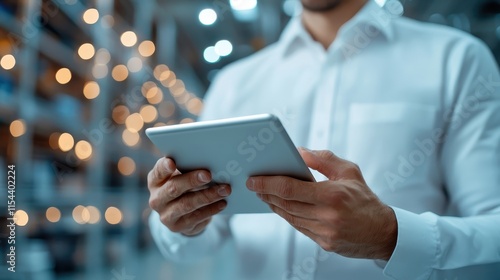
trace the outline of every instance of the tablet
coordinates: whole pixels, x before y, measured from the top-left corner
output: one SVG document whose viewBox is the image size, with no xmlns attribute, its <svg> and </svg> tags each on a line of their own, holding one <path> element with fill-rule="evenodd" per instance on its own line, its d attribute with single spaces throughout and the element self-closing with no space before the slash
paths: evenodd
<svg viewBox="0 0 500 280">
<path fill-rule="evenodd" d="M 262 213 L 270 213 L 271 211 L 268 205 L 261 201 L 254 192 L 249 191 L 246 186 L 246 181 L 251 176 L 264 175 L 277 175 L 288 176 L 307 181 L 314 181 L 314 177 L 304 162 L 280 121 L 276 116 L 269 114 L 242 117 L 150 128 L 146 130 L 146 134 L 158 149 L 176 162 L 177 167 L 182 173 L 202 169 L 208 169 L 212 174 L 213 184 L 226 183 L 232 185 L 232 193 L 227 199 L 228 204 L 221 214 Z"/>
</svg>

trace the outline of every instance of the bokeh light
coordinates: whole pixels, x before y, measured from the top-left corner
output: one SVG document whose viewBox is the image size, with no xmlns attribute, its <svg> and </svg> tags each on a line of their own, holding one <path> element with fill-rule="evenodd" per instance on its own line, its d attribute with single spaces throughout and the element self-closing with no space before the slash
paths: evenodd
<svg viewBox="0 0 500 280">
<path fill-rule="evenodd" d="M 87 160 L 91 157 L 92 153 L 92 147 L 90 143 L 84 140 L 80 140 L 75 146 L 75 153 L 78 158 L 82 160 Z"/>
<path fill-rule="evenodd" d="M 6 54 L 8 55 L 3 56 L 0 61 L 0 65 L 3 69 L 8 70 L 10 70 L 15 67 L 16 63 L 16 60 L 14 56 L 10 54 Z"/>
<path fill-rule="evenodd" d="M 118 171 L 123 175 L 128 176 L 134 173 L 136 168 L 136 165 L 134 160 L 129 157 L 122 157 L 118 162 Z"/>
<path fill-rule="evenodd" d="M 83 93 L 86 99 L 94 99 L 99 96 L 100 92 L 100 87 L 98 83 L 94 81 L 88 81 L 84 86 Z"/>
<path fill-rule="evenodd" d="M 128 147 L 133 147 L 139 144 L 140 140 L 140 136 L 137 132 L 133 132 L 127 129 L 125 129 L 122 134 L 122 139 L 125 145 L 130 146 Z"/>
<path fill-rule="evenodd" d="M 17 210 L 14 214 L 13 218 L 16 225 L 21 226 L 26 226 L 29 220 L 29 216 L 26 211 L 22 210 Z"/>
<path fill-rule="evenodd" d="M 139 53 L 144 57 L 149 57 L 153 55 L 155 51 L 155 45 L 152 41 L 146 40 L 141 43 L 138 48 Z"/>
<path fill-rule="evenodd" d="M 137 35 L 132 31 L 127 31 L 123 33 L 120 38 L 122 44 L 126 47 L 130 47 L 134 46 L 137 42 Z"/>
<path fill-rule="evenodd" d="M 67 68 L 60 68 L 56 73 L 55 77 L 57 82 L 61 84 L 65 84 L 69 83 L 72 77 L 72 75 L 71 71 Z"/>
<path fill-rule="evenodd" d="M 125 122 L 125 121 L 130 114 L 129 108 L 123 105 L 119 105 L 115 107 L 112 112 L 112 117 L 114 121 L 118 124 L 124 124 Z"/>
<path fill-rule="evenodd" d="M 85 43 L 81 45 L 78 50 L 78 55 L 84 60 L 88 60 L 92 58 L 95 54 L 95 49 L 93 45 L 89 43 Z"/>
<path fill-rule="evenodd" d="M 158 115 L 158 111 L 157 110 L 154 106 L 150 105 L 143 105 L 140 110 L 140 114 L 142 117 L 145 123 L 149 123 L 153 122 L 157 119 Z"/>
<path fill-rule="evenodd" d="M 53 223 L 55 223 L 59 221 L 61 217 L 61 213 L 59 209 L 55 207 L 49 207 L 46 211 L 46 216 L 47 220 Z"/>
<path fill-rule="evenodd" d="M 112 76 L 114 80 L 120 82 L 126 80 L 128 76 L 128 70 L 126 66 L 124 65 L 117 65 L 113 68 L 112 72 Z"/>
<path fill-rule="evenodd" d="M 118 224 L 122 221 L 123 216 L 121 211 L 118 208 L 114 207 L 108 207 L 106 211 L 105 212 L 105 218 L 108 223 L 113 225 Z"/>
<path fill-rule="evenodd" d="M 26 130 L 26 125 L 24 121 L 25 120 L 19 119 L 12 121 L 9 128 L 10 132 L 13 137 L 19 137 L 25 134 Z"/>
<path fill-rule="evenodd" d="M 68 133 L 65 133 L 61 134 L 58 141 L 60 151 L 66 152 L 72 149 L 74 145 L 74 139 L 72 135 Z"/>
<path fill-rule="evenodd" d="M 125 122 L 126 128 L 132 132 L 138 132 L 142 129 L 144 125 L 144 121 L 140 113 L 134 113 L 130 115 L 129 115 L 126 120 Z"/>
<path fill-rule="evenodd" d="M 91 9 L 88 9 L 84 12 L 83 17 L 84 22 L 88 24 L 95 24 L 99 19 L 99 14 L 98 10 L 94 8 L 89 8 Z"/>
</svg>

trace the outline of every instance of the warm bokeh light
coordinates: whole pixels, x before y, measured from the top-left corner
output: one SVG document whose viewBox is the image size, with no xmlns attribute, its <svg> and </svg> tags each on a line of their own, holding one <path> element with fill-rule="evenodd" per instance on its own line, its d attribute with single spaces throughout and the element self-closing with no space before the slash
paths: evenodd
<svg viewBox="0 0 500 280">
<path fill-rule="evenodd" d="M 10 125 L 9 130 L 10 128 L 10 132 L 13 137 L 19 137 L 25 134 L 26 130 L 26 125 L 24 121 L 25 120 L 19 119 L 18 120 L 14 120 Z"/>
<path fill-rule="evenodd" d="M 105 212 L 105 218 L 108 223 L 113 225 L 118 224 L 122 221 L 122 217 L 123 217 L 122 213 L 118 208 L 114 207 L 108 207 L 106 211 Z"/>
<path fill-rule="evenodd" d="M 13 218 L 15 223 L 19 226 L 23 226 L 27 225 L 28 221 L 29 221 L 29 217 L 26 211 L 22 210 L 17 210 L 14 215 Z"/>
<path fill-rule="evenodd" d="M 60 68 L 56 73 L 55 77 L 57 82 L 61 84 L 65 84 L 69 83 L 72 77 L 71 71 L 67 68 Z"/>
<path fill-rule="evenodd" d="M 173 96 L 176 97 L 181 96 L 184 92 L 185 94 L 186 89 L 183 81 L 178 79 L 170 88 L 170 90 Z"/>
<path fill-rule="evenodd" d="M 130 112 L 128 108 L 126 106 L 122 105 L 119 105 L 115 107 L 112 112 L 112 117 L 114 121 L 118 124 L 124 124 L 126 119 L 130 114 Z"/>
<path fill-rule="evenodd" d="M 60 151 L 66 152 L 72 149 L 74 145 L 74 138 L 68 133 L 64 133 L 62 134 L 61 134 L 58 141 Z"/>
<path fill-rule="evenodd" d="M 169 118 L 175 113 L 176 107 L 172 102 L 168 101 L 167 101 L 160 104 L 159 111 L 160 116 L 164 117 L 165 118 Z"/>
<path fill-rule="evenodd" d="M 160 80 L 163 86 L 167 87 L 171 87 L 177 82 L 177 78 L 174 72 L 170 71 L 169 72 L 165 72 L 161 75 Z"/>
<path fill-rule="evenodd" d="M 150 105 L 143 105 L 140 110 L 140 114 L 142 117 L 145 123 L 149 123 L 153 122 L 157 119 L 158 115 L 158 111 L 157 110 L 154 106 Z"/>
<path fill-rule="evenodd" d="M 94 81 L 88 81 L 84 86 L 83 92 L 84 96 L 88 99 L 93 99 L 100 95 L 100 87 L 98 83 Z"/>
<path fill-rule="evenodd" d="M 136 146 L 140 141 L 140 136 L 137 132 L 133 132 L 127 129 L 125 129 L 122 134 L 122 139 L 125 145 L 132 147 Z"/>
<path fill-rule="evenodd" d="M 118 162 L 118 171 L 123 175 L 128 176 L 134 173 L 136 168 L 136 164 L 135 164 L 134 160 L 129 157 L 122 157 Z"/>
<path fill-rule="evenodd" d="M 78 50 L 78 55 L 84 60 L 88 60 L 92 58 L 95 54 L 95 49 L 93 45 L 89 43 L 85 43 L 81 45 Z"/>
<path fill-rule="evenodd" d="M 108 73 L 108 69 L 107 65 L 103 64 L 95 64 L 92 69 L 92 75 L 97 79 L 101 79 L 106 77 Z"/>
<path fill-rule="evenodd" d="M 153 55 L 155 51 L 155 46 L 153 42 L 148 40 L 144 41 L 139 45 L 138 52 L 144 57 L 149 57 Z"/>
<path fill-rule="evenodd" d="M 91 157 L 92 153 L 92 147 L 90 143 L 84 140 L 80 140 L 75 146 L 75 153 L 78 158 L 82 160 L 87 160 Z"/>
<path fill-rule="evenodd" d="M 88 222 L 90 216 L 86 207 L 82 206 L 83 205 L 78 205 L 73 209 L 72 214 L 73 219 L 79 224 L 84 224 Z"/>
<path fill-rule="evenodd" d="M 49 137 L 49 146 L 54 150 L 60 149 L 59 148 L 59 146 L 58 141 L 61 134 L 56 132 L 53 132 Z"/>
<path fill-rule="evenodd" d="M 99 19 L 99 13 L 97 9 L 91 8 L 89 9 L 88 9 L 84 12 L 83 17 L 84 22 L 88 24 L 95 24 Z"/>
<path fill-rule="evenodd" d="M 138 132 L 142 129 L 144 125 L 144 121 L 140 113 L 133 113 L 126 118 L 125 124 L 128 130 L 129 130 L 132 132 Z"/>
<path fill-rule="evenodd" d="M 106 64 L 110 62 L 111 58 L 111 56 L 108 50 L 103 48 L 100 48 L 96 53 L 96 57 L 95 59 L 97 64 Z"/>
<path fill-rule="evenodd" d="M 194 115 L 199 115 L 203 107 L 203 105 L 202 101 L 198 98 L 193 98 L 189 100 L 186 105 L 186 110 L 187 108 L 188 112 Z"/>
<path fill-rule="evenodd" d="M 112 76 L 114 80 L 120 82 L 126 80 L 128 76 L 128 70 L 126 66 L 121 64 L 115 66 L 112 71 Z"/>
<path fill-rule="evenodd" d="M 179 96 L 176 96 L 175 99 L 177 103 L 181 105 L 185 105 L 191 98 L 189 93 L 185 92 L 182 92 L 184 93 Z"/>
<path fill-rule="evenodd" d="M 61 217 L 61 213 L 59 209 L 55 207 L 49 207 L 46 211 L 46 216 L 47 220 L 53 223 L 55 223 L 59 221 Z"/>
<path fill-rule="evenodd" d="M 166 124 L 162 122 L 157 122 L 159 123 L 155 123 L 154 126 L 155 127 L 159 127 L 166 126 Z"/>
<path fill-rule="evenodd" d="M 138 72 L 142 69 L 143 65 L 142 61 L 140 58 L 136 57 L 132 57 L 128 60 L 127 65 L 127 67 L 130 72 L 134 73 Z"/>
<path fill-rule="evenodd" d="M 154 76 L 157 80 L 160 80 L 160 77 L 163 72 L 169 71 L 169 70 L 168 66 L 164 65 L 165 64 L 160 64 L 155 67 L 153 72 Z"/>
<path fill-rule="evenodd" d="M 122 44 L 127 47 L 130 47 L 134 46 L 137 42 L 137 35 L 132 31 L 127 31 L 123 33 L 120 38 Z"/>
<path fill-rule="evenodd" d="M 194 120 L 190 118 L 185 118 L 181 120 L 180 123 L 181 124 L 190 123 L 194 122 Z"/>
<path fill-rule="evenodd" d="M 8 70 L 10 70 L 15 67 L 16 63 L 16 60 L 14 56 L 10 54 L 6 54 L 8 55 L 3 56 L 0 61 L 0 65 L 3 69 Z"/>
<path fill-rule="evenodd" d="M 91 224 L 95 224 L 99 222 L 101 217 L 101 214 L 99 210 L 94 206 L 87 206 L 86 208 L 89 215 L 88 223 Z"/>
<path fill-rule="evenodd" d="M 146 94 L 147 99 L 149 103 L 155 105 L 155 104 L 159 104 L 163 99 L 163 91 L 159 88 L 155 88 L 157 89 L 150 89 Z"/>
</svg>

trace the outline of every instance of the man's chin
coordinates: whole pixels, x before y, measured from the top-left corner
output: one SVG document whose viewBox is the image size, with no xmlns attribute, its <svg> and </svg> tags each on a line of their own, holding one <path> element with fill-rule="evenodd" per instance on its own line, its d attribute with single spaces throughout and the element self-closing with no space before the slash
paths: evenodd
<svg viewBox="0 0 500 280">
<path fill-rule="evenodd" d="M 302 5 L 305 10 L 313 12 L 325 12 L 330 11 L 336 8 L 342 1 L 343 0 L 301 0 Z"/>
</svg>

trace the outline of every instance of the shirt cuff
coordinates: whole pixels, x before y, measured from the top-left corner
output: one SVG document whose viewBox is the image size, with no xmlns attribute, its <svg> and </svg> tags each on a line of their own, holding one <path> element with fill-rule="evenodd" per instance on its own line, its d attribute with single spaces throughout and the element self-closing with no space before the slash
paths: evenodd
<svg viewBox="0 0 500 280">
<path fill-rule="evenodd" d="M 404 210 L 398 208 L 392 207 L 395 213 L 398 224 L 398 230 L 397 243 L 394 251 L 384 270 L 385 275 L 397 280 L 407 279 L 424 280 L 428 279 L 431 274 L 438 255 L 439 236 L 437 231 L 436 224 L 437 217 L 431 213 L 417 214 Z"/>
</svg>

